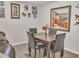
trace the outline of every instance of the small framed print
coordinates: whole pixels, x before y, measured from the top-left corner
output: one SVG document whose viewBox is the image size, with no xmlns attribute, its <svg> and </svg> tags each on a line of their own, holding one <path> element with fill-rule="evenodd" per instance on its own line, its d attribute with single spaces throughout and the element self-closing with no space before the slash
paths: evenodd
<svg viewBox="0 0 79 59">
<path fill-rule="evenodd" d="M 31 13 L 28 13 L 28 17 L 31 17 Z"/>
<path fill-rule="evenodd" d="M 5 18 L 5 9 L 0 7 L 0 18 Z"/>
<path fill-rule="evenodd" d="M 4 1 L 0 1 L 0 6 L 4 6 Z"/>
<path fill-rule="evenodd" d="M 20 5 L 15 3 L 11 3 L 11 18 L 14 19 L 20 19 Z"/>
<path fill-rule="evenodd" d="M 28 5 L 24 5 L 24 11 L 28 11 Z"/>
</svg>

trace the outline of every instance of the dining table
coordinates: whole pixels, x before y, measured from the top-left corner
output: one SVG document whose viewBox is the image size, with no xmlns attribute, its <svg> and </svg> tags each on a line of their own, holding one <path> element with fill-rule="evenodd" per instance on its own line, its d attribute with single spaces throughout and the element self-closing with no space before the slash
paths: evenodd
<svg viewBox="0 0 79 59">
<path fill-rule="evenodd" d="M 56 35 L 49 35 L 48 33 L 46 36 L 44 32 L 41 32 L 39 33 L 34 34 L 34 37 L 39 41 L 43 43 L 45 43 L 43 44 L 47 46 L 46 48 L 45 46 L 44 52 L 44 56 L 46 56 L 46 54 L 49 58 L 50 56 L 50 48 L 51 42 L 54 42 L 56 37 Z"/>
</svg>

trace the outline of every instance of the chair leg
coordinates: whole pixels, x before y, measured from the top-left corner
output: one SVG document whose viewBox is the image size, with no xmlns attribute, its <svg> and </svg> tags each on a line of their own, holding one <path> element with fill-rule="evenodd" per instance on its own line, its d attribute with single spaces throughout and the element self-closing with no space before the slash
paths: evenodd
<svg viewBox="0 0 79 59">
<path fill-rule="evenodd" d="M 34 58 L 36 58 L 36 48 L 34 51 Z"/>
<path fill-rule="evenodd" d="M 55 58 L 55 52 L 53 52 L 53 58 Z"/>
<path fill-rule="evenodd" d="M 29 56 L 31 56 L 31 49 L 29 45 L 28 46 Z"/>
<path fill-rule="evenodd" d="M 64 51 L 63 48 L 60 52 L 60 56 L 62 59 L 63 54 L 64 56 Z"/>
<path fill-rule="evenodd" d="M 43 56 L 46 56 L 47 54 L 47 49 L 45 47 L 44 50 Z"/>
<path fill-rule="evenodd" d="M 40 54 L 40 47 L 39 49 L 39 56 Z"/>
</svg>

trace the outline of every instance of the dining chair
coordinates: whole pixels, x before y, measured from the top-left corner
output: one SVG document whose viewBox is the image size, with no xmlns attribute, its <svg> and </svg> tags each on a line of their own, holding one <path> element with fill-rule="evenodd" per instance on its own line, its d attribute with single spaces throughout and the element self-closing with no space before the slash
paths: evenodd
<svg viewBox="0 0 79 59">
<path fill-rule="evenodd" d="M 56 35 L 57 31 L 56 29 L 50 28 L 49 29 L 49 35 Z"/>
<path fill-rule="evenodd" d="M 37 28 L 29 28 L 29 32 L 37 33 Z"/>
<path fill-rule="evenodd" d="M 37 34 L 37 28 L 29 28 L 29 32 L 32 32 L 33 34 Z M 44 43 L 40 42 L 36 37 L 35 39 L 36 43 L 38 44 L 42 44 Z M 39 50 L 40 52 L 40 49 Z"/>
<path fill-rule="evenodd" d="M 6 37 L 6 34 L 4 32 L 0 31 L 0 41 L 6 41 L 8 44 L 9 42 Z"/>
<path fill-rule="evenodd" d="M 50 47 L 51 49 L 52 54 L 53 52 L 53 57 L 55 57 L 55 52 L 61 51 L 60 52 L 60 57 L 62 57 L 64 52 L 64 41 L 66 33 L 61 33 L 63 34 L 58 34 L 56 35 L 56 39 L 53 45 L 52 42 Z"/>
<path fill-rule="evenodd" d="M 31 48 L 35 49 L 34 50 L 34 57 L 36 57 L 36 50 L 39 49 L 44 48 L 44 45 L 42 44 L 37 44 L 34 38 L 34 34 L 32 32 L 28 32 L 27 30 L 28 40 L 28 45 L 29 55 L 31 55 Z"/>
<path fill-rule="evenodd" d="M 6 34 L 4 32 L 0 31 L 0 35 L 6 36 Z"/>
<path fill-rule="evenodd" d="M 0 53 L 4 54 L 4 55 L 9 57 L 10 58 L 15 58 L 15 50 L 11 44 L 4 41 L 0 41 Z"/>
</svg>

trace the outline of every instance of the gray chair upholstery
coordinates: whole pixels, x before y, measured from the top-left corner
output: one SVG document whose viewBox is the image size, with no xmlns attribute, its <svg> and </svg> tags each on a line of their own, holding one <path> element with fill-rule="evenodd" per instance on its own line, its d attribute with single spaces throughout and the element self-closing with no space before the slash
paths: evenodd
<svg viewBox="0 0 79 59">
<path fill-rule="evenodd" d="M 0 53 L 2 53 L 7 56 L 11 58 L 15 58 L 15 51 L 11 44 L 9 42 L 6 37 L 6 34 L 4 32 L 0 31 L 0 45 L 1 43 L 0 48 Z"/>
<path fill-rule="evenodd" d="M 35 49 L 34 50 L 34 57 L 36 57 L 36 51 L 37 49 L 41 50 L 39 49 L 44 48 L 44 45 L 40 44 L 37 44 L 34 38 L 34 36 L 32 32 L 27 32 L 28 38 L 28 44 L 29 50 L 28 48 L 29 52 L 29 55 L 31 55 L 31 48 Z"/>
<path fill-rule="evenodd" d="M 37 28 L 29 28 L 29 32 L 37 33 Z"/>
<path fill-rule="evenodd" d="M 3 44 L 1 45 L 0 46 L 0 53 L 5 54 L 3 55 L 7 56 L 11 58 L 15 58 L 15 51 L 11 44 L 4 41 L 0 41 L 0 44 Z"/>
<path fill-rule="evenodd" d="M 56 52 L 60 51 L 61 55 L 59 56 L 62 57 L 63 56 L 64 46 L 64 41 L 66 33 L 61 33 L 63 34 L 58 34 L 56 35 L 56 39 L 53 45 L 52 43 L 50 47 L 53 51 L 53 57 L 55 57 L 55 52 Z"/>
<path fill-rule="evenodd" d="M 0 31 L 0 35 L 6 36 L 6 34 L 4 32 Z"/>
<path fill-rule="evenodd" d="M 29 32 L 32 32 L 33 34 L 37 33 L 37 28 L 29 28 Z M 35 37 L 35 42 L 36 40 L 37 44 L 41 44 L 40 43 L 42 44 L 42 42 L 38 41 Z"/>
<path fill-rule="evenodd" d="M 6 37 L 6 34 L 5 33 L 0 31 L 0 41 L 6 41 L 8 44 L 9 42 Z"/>
<path fill-rule="evenodd" d="M 49 35 L 56 35 L 57 30 L 52 28 L 49 28 Z"/>
</svg>

